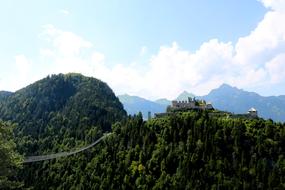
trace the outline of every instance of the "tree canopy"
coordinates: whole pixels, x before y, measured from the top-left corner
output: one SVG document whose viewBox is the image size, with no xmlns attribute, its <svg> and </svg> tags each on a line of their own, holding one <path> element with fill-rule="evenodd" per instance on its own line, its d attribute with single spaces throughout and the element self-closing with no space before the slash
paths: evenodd
<svg viewBox="0 0 285 190">
<path fill-rule="evenodd" d="M 97 146 L 85 152 L 66 158 L 27 165 L 23 173 L 25 184 L 40 189 L 44 187 L 64 189 L 275 189 L 285 189 L 285 160 L 284 156 L 285 138 L 285 125 L 268 120 L 256 119 L 229 118 L 218 116 L 209 116 L 207 112 L 176 112 L 171 115 L 144 122 L 141 115 L 139 115 L 113 125 L 113 133 Z"/>
<path fill-rule="evenodd" d="M 71 73 L 64 75 L 62 74 L 49 76 L 18 91 L 0 100 L 0 119 L 13 122 L 18 124 L 15 128 L 16 143 L 19 147 L 20 153 L 27 155 L 35 155 L 62 150 L 68 149 L 77 145 L 81 142 L 87 143 L 94 139 L 100 132 L 109 131 L 113 122 L 121 120 L 126 114 L 121 103 L 107 84 L 94 78 L 88 77 L 78 74 Z"/>
<path fill-rule="evenodd" d="M 0 121 L 0 189 L 9 189 L 18 188 L 22 185 L 15 176 L 18 169 L 21 168 L 22 157 L 17 153 L 16 149 L 16 145 L 14 142 L 13 134 L 12 130 L 13 126 L 9 123 Z"/>
<path fill-rule="evenodd" d="M 6 95 L 0 100 L 0 118 L 6 122 L 0 122 L 0 189 L 6 189 L 24 185 L 20 188 L 50 189 L 175 189 L 285 189 L 285 124 L 257 118 L 235 117 L 230 117 L 221 112 L 195 110 L 179 111 L 166 114 L 148 121 L 144 121 L 141 113 L 134 116 L 127 116 L 122 105 L 109 87 L 102 81 L 76 74 L 60 75 L 50 76 L 12 94 Z M 96 146 L 85 151 L 71 156 L 47 161 L 24 164 L 21 169 L 21 157 L 17 154 L 16 149 L 23 155 L 40 155 L 72 150 L 95 141 L 106 131 L 113 132 Z M 16 124 L 11 125 L 7 120 Z M 12 128 L 14 128 L 14 138 Z"/>
</svg>

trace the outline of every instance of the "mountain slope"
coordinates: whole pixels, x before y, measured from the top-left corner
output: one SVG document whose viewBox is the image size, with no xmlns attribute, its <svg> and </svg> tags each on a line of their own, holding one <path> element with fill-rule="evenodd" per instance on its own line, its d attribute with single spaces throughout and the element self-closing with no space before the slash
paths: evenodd
<svg viewBox="0 0 285 190">
<path fill-rule="evenodd" d="M 223 84 L 218 88 L 211 91 L 208 95 L 204 96 L 196 97 L 199 99 L 204 99 L 207 101 L 212 102 L 214 108 L 221 110 L 237 113 L 246 113 L 252 106 L 258 110 L 260 116 L 267 119 L 270 118 L 276 121 L 280 121 L 285 122 L 285 95 L 281 96 L 275 96 L 263 97 L 256 93 L 252 92 L 248 92 L 226 84 Z M 167 106 L 172 104 L 170 100 L 164 99 L 160 99 L 156 101 L 152 101 L 148 100 L 138 97 L 133 97 L 125 95 L 125 99 L 121 95 L 120 99 L 129 114 L 134 114 L 142 111 L 146 119 L 147 115 L 147 112 L 150 111 L 153 113 L 164 112 Z M 177 98 L 177 100 L 186 100 L 190 97 L 193 97 L 194 95 L 184 90 Z M 129 99 L 129 101 L 126 100 Z"/>
<path fill-rule="evenodd" d="M 132 114 L 137 114 L 140 112 L 142 112 L 144 119 L 147 119 L 149 110 L 152 114 L 157 113 L 165 112 L 166 110 L 167 105 L 165 105 L 141 98 L 137 96 L 131 96 L 126 94 L 124 95 L 119 95 L 118 97 L 124 106 L 124 107 L 128 114 L 134 115 Z"/>
<path fill-rule="evenodd" d="M 38 154 L 49 151 L 52 152 L 57 150 L 56 144 L 61 144 L 62 149 L 67 149 L 76 146 L 76 143 L 90 142 L 102 132 L 110 130 L 112 122 L 119 121 L 127 115 L 122 105 L 109 87 L 103 82 L 94 78 L 85 77 L 79 74 L 68 74 L 66 75 L 61 74 L 49 76 L 14 93 L 0 102 L 0 119 L 5 120 L 9 120 L 18 124 L 15 130 L 20 152 L 24 154 Z"/>
<path fill-rule="evenodd" d="M 285 121 L 285 98 L 282 96 L 278 96 L 263 97 L 256 93 L 252 92 L 248 92 L 226 84 L 222 84 L 219 88 L 213 90 L 207 95 L 199 98 L 204 99 L 213 103 L 213 105 L 216 109 L 228 111 L 236 113 L 245 113 L 252 107 L 257 109 L 260 116 L 264 118 L 270 118 L 276 121 Z"/>
<path fill-rule="evenodd" d="M 171 105 L 171 101 L 165 98 L 159 99 L 155 101 L 148 100 L 137 96 L 132 96 L 125 94 L 123 95 L 119 95 L 118 97 L 123 104 L 127 112 L 132 115 L 137 113 L 142 112 L 144 119 L 147 119 L 149 110 L 152 114 L 157 113 L 161 113 L 166 111 L 167 106 Z M 195 95 L 186 91 L 184 91 L 175 99 L 180 100 L 188 100 L 188 97 L 194 97 Z"/>
<path fill-rule="evenodd" d="M 113 127 L 113 133 L 96 147 L 78 155 L 47 162 L 32 165 L 25 171 L 26 181 L 35 189 L 79 189 L 175 189 L 200 189 L 258 189 L 285 189 L 285 182 L 284 153 L 285 141 L 284 124 L 276 123 L 259 119 L 250 120 L 244 119 L 236 119 L 212 115 L 207 112 L 189 111 L 191 112 L 181 112 L 144 122 L 140 116 L 130 117 L 125 121 L 116 123 Z M 38 166 L 37 170 L 33 169 Z"/>
<path fill-rule="evenodd" d="M 15 130 L 18 149 L 23 153 L 34 154 L 46 154 L 72 150 L 76 147 L 93 142 L 101 136 L 103 132 L 110 129 L 112 123 L 112 133 L 96 146 L 72 156 L 42 162 L 25 164 L 21 172 L 14 177 L 25 183 L 23 188 L 32 189 L 255 189 L 259 187 L 265 189 L 284 189 L 285 163 L 284 155 L 285 139 L 285 124 L 275 123 L 271 120 L 236 118 L 227 116 L 214 111 L 196 111 L 178 112 L 145 121 L 139 115 L 132 117 L 127 117 L 122 105 L 108 86 L 99 80 L 76 74 L 56 75 L 48 77 L 10 95 L 0 102 L 0 118 L 18 123 Z M 225 86 L 224 95 L 239 96 L 245 92 Z M 138 102 L 137 98 L 124 96 L 126 103 Z"/>
<path fill-rule="evenodd" d="M 180 94 L 179 95 L 176 99 L 176 100 L 181 101 L 189 100 L 188 99 L 188 97 L 192 97 L 191 98 L 195 97 L 195 95 L 186 91 L 184 91 Z"/>
<path fill-rule="evenodd" d="M 18 163 L 20 163 L 22 159 L 20 155 L 16 152 L 16 144 L 14 143 L 13 132 L 13 127 L 11 123 L 5 122 L 0 121 L 0 189 L 20 189 L 22 185 L 15 176 L 20 168 L 22 166 Z"/>
<path fill-rule="evenodd" d="M 166 106 L 171 105 L 171 101 L 165 98 L 161 98 L 163 99 L 159 99 L 155 101 L 154 102 L 161 105 L 165 105 Z"/>
<path fill-rule="evenodd" d="M 9 96 L 10 95 L 14 93 L 7 91 L 0 91 L 0 100 L 4 98 Z"/>
</svg>

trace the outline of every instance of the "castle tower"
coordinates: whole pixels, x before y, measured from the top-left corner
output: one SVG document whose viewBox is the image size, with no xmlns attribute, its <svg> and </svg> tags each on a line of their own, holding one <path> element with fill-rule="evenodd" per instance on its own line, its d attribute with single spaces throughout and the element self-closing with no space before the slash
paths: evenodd
<svg viewBox="0 0 285 190">
<path fill-rule="evenodd" d="M 252 108 L 248 110 L 248 114 L 253 117 L 258 117 L 258 113 L 256 109 L 254 108 Z"/>
<path fill-rule="evenodd" d="M 188 103 L 192 102 L 192 98 L 190 97 L 188 97 Z"/>
</svg>

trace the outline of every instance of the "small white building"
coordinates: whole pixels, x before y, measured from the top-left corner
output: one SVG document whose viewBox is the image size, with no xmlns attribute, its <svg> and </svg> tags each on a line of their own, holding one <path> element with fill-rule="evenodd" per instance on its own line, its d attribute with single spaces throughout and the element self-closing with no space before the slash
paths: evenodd
<svg viewBox="0 0 285 190">
<path fill-rule="evenodd" d="M 255 108 L 251 108 L 248 110 L 248 114 L 253 117 L 258 117 L 258 113 L 256 109 Z"/>
</svg>

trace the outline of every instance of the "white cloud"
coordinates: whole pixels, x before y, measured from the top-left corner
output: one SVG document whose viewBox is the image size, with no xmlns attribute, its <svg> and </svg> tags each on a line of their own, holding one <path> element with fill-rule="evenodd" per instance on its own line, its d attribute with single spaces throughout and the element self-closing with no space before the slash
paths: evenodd
<svg viewBox="0 0 285 190">
<path fill-rule="evenodd" d="M 66 16 L 70 14 L 70 12 L 69 11 L 65 9 L 61 9 L 59 12 L 62 14 Z"/>
<path fill-rule="evenodd" d="M 180 48 L 176 42 L 169 46 L 162 46 L 157 54 L 152 56 L 149 62 L 147 71 L 140 75 L 135 69 L 131 69 L 127 66 L 120 70 L 127 70 L 132 73 L 135 73 L 135 77 L 128 74 L 124 80 L 117 82 L 114 86 L 115 89 L 121 89 L 120 84 L 128 84 L 125 91 L 151 98 L 166 97 L 173 98 L 184 89 L 188 90 L 197 94 L 206 94 L 210 90 L 224 83 L 228 83 L 243 88 L 255 88 L 263 85 L 267 87 L 273 84 L 284 83 L 285 51 L 285 26 L 282 22 L 285 20 L 284 1 L 271 1 L 262 1 L 266 7 L 271 8 L 266 14 L 264 18 L 248 36 L 241 37 L 236 44 L 220 42 L 217 38 L 204 43 L 200 47 L 196 52 L 191 52 Z M 109 80 L 110 85 L 115 83 Z"/>
<path fill-rule="evenodd" d="M 277 83 L 285 80 L 285 53 L 282 53 L 273 58 L 271 61 L 266 63 L 266 69 L 268 70 L 270 77 L 270 81 L 273 83 Z"/>
<path fill-rule="evenodd" d="M 146 46 L 142 46 L 144 47 L 141 47 L 140 54 L 140 56 L 144 56 L 147 52 L 148 50 Z"/>
<path fill-rule="evenodd" d="M 42 48 L 41 50 L 40 48 L 40 55 L 44 57 L 51 57 L 55 56 L 54 52 L 50 49 L 46 48 Z"/>
<path fill-rule="evenodd" d="M 92 62 L 97 63 L 99 64 L 104 62 L 105 58 L 104 54 L 97 52 L 93 52 L 92 56 L 91 54 L 92 58 L 91 56 L 92 61 L 91 59 Z"/>
<path fill-rule="evenodd" d="M 284 83 L 285 47 L 285 25 L 283 24 L 285 17 L 284 1 L 267 1 L 263 1 L 266 7 L 271 8 L 266 14 L 264 18 L 248 36 L 241 37 L 236 44 L 220 42 L 219 40 L 215 39 L 206 42 L 195 52 L 190 52 L 186 50 L 182 50 L 176 43 L 169 47 L 161 47 L 158 53 L 151 58 L 148 72 L 141 76 L 147 85 L 144 86 L 144 90 L 142 94 L 147 97 L 161 97 L 165 96 L 173 99 L 178 93 L 185 89 L 193 92 L 197 94 L 205 94 L 211 89 L 216 87 L 223 83 L 228 83 L 243 88 L 253 88 L 263 86 L 267 87 L 273 84 L 280 84 Z"/>
<path fill-rule="evenodd" d="M 31 75 L 33 64 L 25 55 L 21 54 L 14 56 L 14 62 L 15 63 L 4 66 L 7 70 L 9 70 L 11 71 L 6 73 L 8 74 L 1 79 L 3 79 L 0 84 L 0 87 L 3 89 L 7 90 L 14 91 L 21 88 L 26 85 L 30 84 L 33 80 L 34 79 Z M 13 73 L 13 75 L 9 74 L 12 73 Z"/>
<path fill-rule="evenodd" d="M 226 65 L 219 64 L 229 61 L 227 60 L 231 58 L 232 53 L 231 44 L 220 43 L 216 40 L 212 40 L 202 45 L 199 50 L 194 53 L 180 49 L 176 42 L 169 47 L 161 47 L 158 54 L 152 57 L 150 61 L 150 67 L 147 73 L 143 77 L 147 83 L 144 96 L 157 97 L 167 94 L 167 97 L 173 98 L 180 92 L 186 89 L 195 92 L 203 93 L 205 90 L 201 84 L 209 83 L 209 81 L 213 82 L 219 80 L 214 74 L 219 73 L 226 69 Z"/>
<path fill-rule="evenodd" d="M 40 35 L 40 38 L 46 41 L 46 47 L 40 49 L 40 59 L 45 66 L 44 67 L 45 69 L 41 71 L 45 75 L 53 73 L 58 73 L 79 72 L 90 76 L 94 69 L 93 65 L 100 63 L 104 61 L 104 55 L 96 51 L 92 50 L 93 44 L 76 34 L 71 32 L 61 30 L 52 25 L 43 25 L 43 31 Z"/>
<path fill-rule="evenodd" d="M 107 82 L 114 90 L 117 94 L 126 93 L 132 94 L 154 99 L 162 97 L 173 98 L 179 93 L 184 90 L 190 91 L 199 95 L 204 94 L 223 83 L 228 83 L 243 88 L 251 88 L 252 90 L 262 87 L 269 89 L 270 85 L 285 84 L 285 25 L 283 24 L 285 17 L 284 0 L 262 0 L 263 4 L 270 9 L 265 15 L 262 21 L 258 23 L 257 27 L 246 36 L 240 38 L 236 44 L 229 42 L 222 42 L 217 39 L 213 39 L 204 43 L 194 52 L 183 49 L 175 42 L 168 46 L 161 46 L 156 54 L 152 55 L 145 64 L 143 69 L 138 69 L 137 63 L 132 63 L 123 65 L 119 64 L 111 66 L 106 65 L 105 55 L 95 50 L 92 43 L 74 33 L 61 30 L 52 25 L 45 25 L 40 38 L 46 41 L 45 47 L 40 48 L 39 63 L 33 64 L 23 55 L 19 55 L 16 59 L 16 64 L 19 72 L 28 73 L 37 73 L 36 78 L 40 78 L 53 73 L 79 72 L 88 76 L 93 76 Z M 140 53 L 141 56 L 146 54 L 148 48 L 142 47 Z"/>
<path fill-rule="evenodd" d="M 16 55 L 15 57 L 15 61 L 16 67 L 19 72 L 20 73 L 22 74 L 20 75 L 27 75 L 30 69 L 31 64 L 28 59 L 27 59 L 25 55 L 19 54 L 21 55 Z"/>
<path fill-rule="evenodd" d="M 43 26 L 44 31 L 41 35 L 41 37 L 45 37 L 44 38 L 52 43 L 54 49 L 59 53 L 65 56 L 70 56 L 79 55 L 81 49 L 90 48 L 92 47 L 92 43 L 83 39 L 83 38 L 71 32 L 63 31 L 54 27 L 54 26 L 49 24 Z"/>
<path fill-rule="evenodd" d="M 270 8 L 274 10 L 280 11 L 284 11 L 285 9 L 285 1 L 283 0 L 258 0 L 261 1 L 264 5 L 265 7 Z"/>
</svg>

